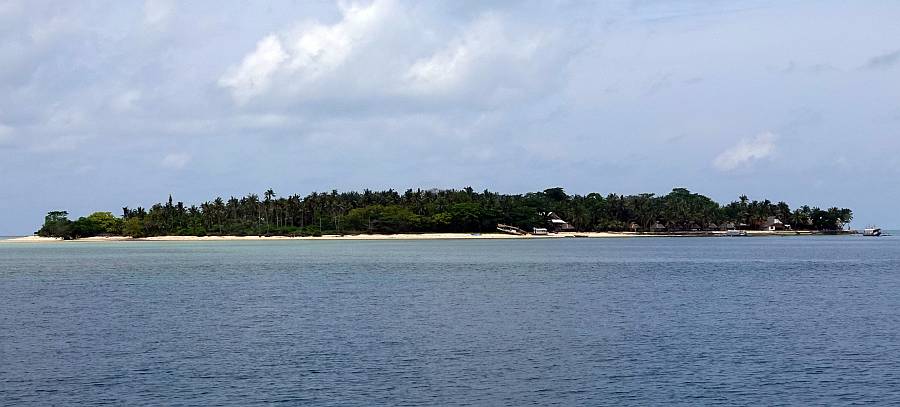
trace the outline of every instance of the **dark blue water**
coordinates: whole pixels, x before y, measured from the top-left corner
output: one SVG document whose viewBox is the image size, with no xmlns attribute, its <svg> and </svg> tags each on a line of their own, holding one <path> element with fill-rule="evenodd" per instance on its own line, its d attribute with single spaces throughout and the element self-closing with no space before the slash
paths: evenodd
<svg viewBox="0 0 900 407">
<path fill-rule="evenodd" d="M 472 241 L 121 243 L 0 244 L 0 405 L 248 405 L 277 403 L 323 405 L 489 405 L 805 404 L 900 403 L 900 238 L 818 237 L 814 238 L 695 238 L 567 239 L 524 241 Z"/>
</svg>

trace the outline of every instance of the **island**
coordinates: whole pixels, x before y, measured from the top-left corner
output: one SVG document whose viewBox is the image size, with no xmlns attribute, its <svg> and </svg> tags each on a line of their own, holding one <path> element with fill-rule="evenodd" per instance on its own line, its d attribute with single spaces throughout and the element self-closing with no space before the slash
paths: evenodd
<svg viewBox="0 0 900 407">
<path fill-rule="evenodd" d="M 477 192 L 468 188 L 454 189 L 364 191 L 313 193 L 306 195 L 277 196 L 271 188 L 261 195 L 249 194 L 243 197 L 218 198 L 196 205 L 188 206 L 169 197 L 165 203 L 157 203 L 149 207 L 122 208 L 121 217 L 109 212 L 98 212 L 70 221 L 68 211 L 50 211 L 35 236 L 68 240 L 92 238 L 157 240 L 196 237 L 214 239 L 259 237 L 292 238 L 400 236 L 477 237 L 561 236 L 574 237 L 644 235 L 691 236 L 733 234 L 786 234 L 845 233 L 852 216 L 851 209 L 832 207 L 825 209 L 804 205 L 792 210 L 787 203 L 751 200 L 746 195 L 726 204 L 720 204 L 703 195 L 678 187 L 662 197 L 651 193 L 631 195 L 589 193 L 585 195 L 569 195 L 560 187 L 524 194 L 504 194 L 488 191 Z"/>
</svg>

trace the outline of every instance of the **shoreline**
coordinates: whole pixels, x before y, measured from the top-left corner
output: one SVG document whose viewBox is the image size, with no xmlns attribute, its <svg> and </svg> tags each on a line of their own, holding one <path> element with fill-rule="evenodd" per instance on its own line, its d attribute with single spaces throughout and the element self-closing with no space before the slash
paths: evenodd
<svg viewBox="0 0 900 407">
<path fill-rule="evenodd" d="M 74 240 L 64 240 L 56 238 L 29 236 L 0 240 L 0 243 L 50 243 L 109 242 L 205 242 L 228 241 L 283 241 L 300 240 L 319 241 L 352 240 L 356 241 L 373 240 L 451 240 L 472 239 L 476 240 L 509 239 L 527 240 L 540 239 L 581 238 L 630 238 L 653 237 L 725 237 L 725 231 L 711 231 L 709 232 L 654 233 L 620 232 L 565 232 L 547 235 L 513 235 L 498 233 L 439 233 L 371 234 L 307 236 L 300 237 L 282 236 L 158 236 L 142 238 L 135 238 L 120 236 L 103 236 L 83 238 Z M 747 231 L 747 237 L 776 237 L 826 235 L 826 233 L 815 231 Z M 841 232 L 834 235 L 849 235 L 853 232 Z"/>
</svg>

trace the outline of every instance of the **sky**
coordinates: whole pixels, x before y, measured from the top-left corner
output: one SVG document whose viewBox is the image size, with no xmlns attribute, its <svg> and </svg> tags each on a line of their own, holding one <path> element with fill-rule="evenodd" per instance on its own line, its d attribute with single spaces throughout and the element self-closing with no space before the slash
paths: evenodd
<svg viewBox="0 0 900 407">
<path fill-rule="evenodd" d="M 188 204 L 272 189 L 280 195 L 337 190 L 470 187 L 517 194 L 561 185 L 570 193 L 664 193 L 681 186 L 726 203 L 745 193 L 752 199 L 853 208 L 856 226 L 900 227 L 900 1 L 603 1 L 266 1 L 74 1 L 0 0 L 0 235 L 25 235 L 38 229 L 47 210 L 68 210 L 74 217 L 165 201 L 169 195 Z"/>
</svg>

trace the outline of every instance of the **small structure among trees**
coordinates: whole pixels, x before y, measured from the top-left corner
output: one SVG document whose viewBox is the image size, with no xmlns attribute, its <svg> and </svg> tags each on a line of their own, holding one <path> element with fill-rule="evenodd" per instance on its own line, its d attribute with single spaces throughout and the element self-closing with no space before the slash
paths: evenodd
<svg viewBox="0 0 900 407">
<path fill-rule="evenodd" d="M 554 212 L 550 212 L 547 214 L 548 222 L 548 230 L 555 232 L 568 232 L 575 231 L 574 226 L 564 220 Z"/>
<path fill-rule="evenodd" d="M 768 216 L 766 221 L 761 230 L 773 231 L 791 230 L 790 225 L 785 225 L 781 220 L 774 216 Z"/>
</svg>

